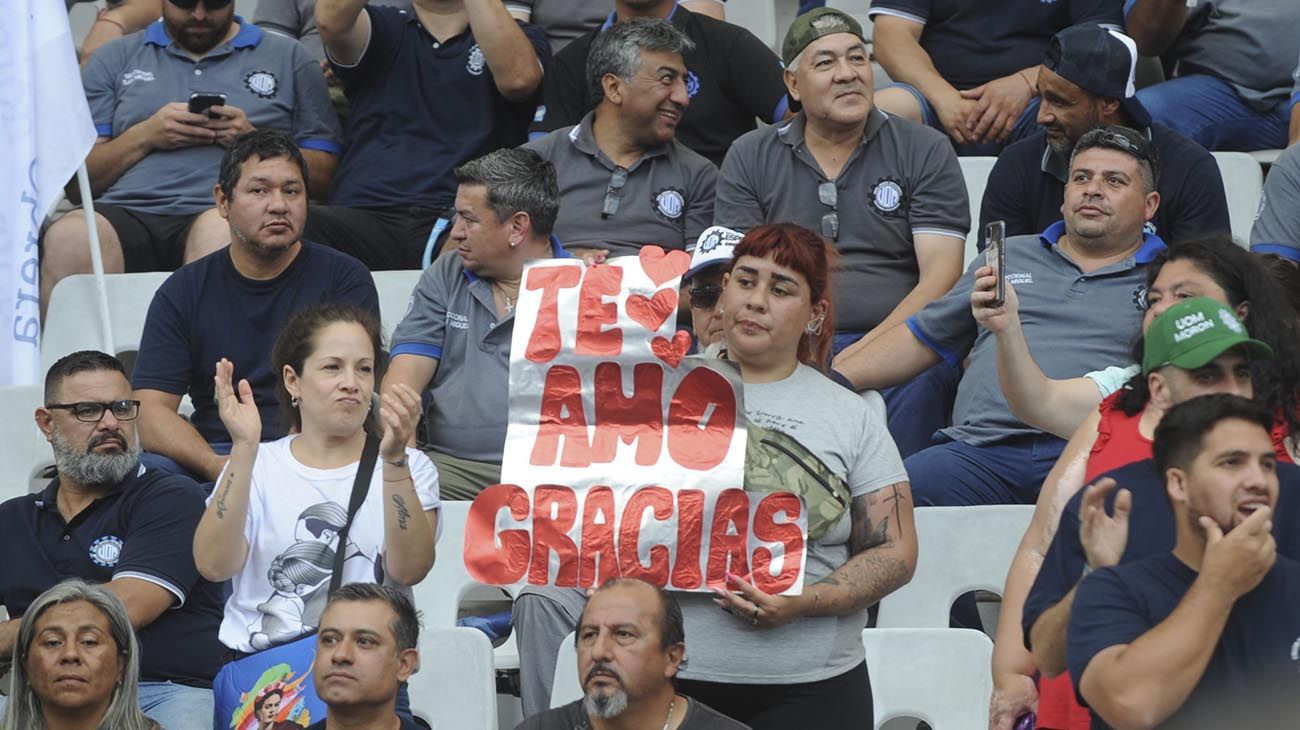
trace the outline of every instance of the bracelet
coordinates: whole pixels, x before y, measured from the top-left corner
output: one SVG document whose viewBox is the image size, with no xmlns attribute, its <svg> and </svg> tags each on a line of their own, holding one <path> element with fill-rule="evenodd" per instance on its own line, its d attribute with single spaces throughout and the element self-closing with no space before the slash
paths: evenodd
<svg viewBox="0 0 1300 730">
<path fill-rule="evenodd" d="M 394 479 L 384 479 L 383 481 L 387 483 L 390 482 L 399 482 L 410 481 L 413 479 L 409 473 L 405 476 Z"/>
<path fill-rule="evenodd" d="M 98 14 L 95 23 L 102 22 L 111 24 L 119 28 L 123 35 L 127 35 L 127 30 L 121 22 L 106 16 L 107 10 L 100 10 Z"/>
<path fill-rule="evenodd" d="M 1030 81 L 1030 80 L 1024 71 L 1020 71 L 1016 73 L 1027 83 L 1031 90 L 1031 96 L 1037 96 L 1038 92 L 1037 88 Z"/>
</svg>

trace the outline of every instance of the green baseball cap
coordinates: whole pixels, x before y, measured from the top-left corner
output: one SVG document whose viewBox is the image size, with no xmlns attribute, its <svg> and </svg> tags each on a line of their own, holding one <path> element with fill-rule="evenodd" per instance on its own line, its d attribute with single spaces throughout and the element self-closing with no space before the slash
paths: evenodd
<svg viewBox="0 0 1300 730">
<path fill-rule="evenodd" d="M 861 26 L 854 18 L 839 10 L 828 7 L 820 7 L 799 16 L 792 23 L 785 36 L 782 46 L 782 58 L 784 65 L 788 67 L 795 57 L 814 41 L 822 37 L 837 33 L 849 33 L 866 42 Z"/>
<path fill-rule="evenodd" d="M 1147 374 L 1163 366 L 1172 365 L 1187 370 L 1202 367 L 1232 348 L 1242 345 L 1250 359 L 1267 359 L 1273 356 L 1273 349 L 1265 343 L 1249 337 L 1244 326 L 1230 308 L 1211 299 L 1199 297 L 1179 302 L 1161 314 L 1151 323 L 1144 342 L 1143 374 Z"/>
</svg>

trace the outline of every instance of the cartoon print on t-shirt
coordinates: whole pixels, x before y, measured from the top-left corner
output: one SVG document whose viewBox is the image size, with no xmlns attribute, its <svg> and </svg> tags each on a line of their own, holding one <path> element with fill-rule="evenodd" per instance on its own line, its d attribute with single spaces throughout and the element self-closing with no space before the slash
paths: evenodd
<svg viewBox="0 0 1300 730">
<path fill-rule="evenodd" d="M 257 609 L 261 615 L 260 622 L 250 626 L 250 645 L 258 651 L 293 640 L 314 629 L 325 605 L 336 552 L 338 535 L 346 521 L 347 511 L 336 503 L 327 501 L 310 506 L 298 516 L 294 534 L 295 542 L 273 560 L 267 574 L 272 593 Z M 376 559 L 367 555 L 349 538 L 345 547 L 344 572 L 356 573 L 355 561 L 365 561 L 367 573 L 375 573 Z"/>
</svg>

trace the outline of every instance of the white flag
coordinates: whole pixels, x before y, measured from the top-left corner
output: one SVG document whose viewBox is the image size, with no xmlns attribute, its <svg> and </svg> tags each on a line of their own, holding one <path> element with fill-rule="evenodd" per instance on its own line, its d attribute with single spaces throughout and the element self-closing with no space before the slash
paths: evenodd
<svg viewBox="0 0 1300 730">
<path fill-rule="evenodd" d="M 38 258 L 37 243 L 41 223 L 64 184 L 71 179 L 93 145 L 96 134 L 82 86 L 65 6 L 53 0 L 5 0 L 5 10 L 0 15 L 0 86 L 6 98 L 0 108 L 0 314 L 0 385 L 40 383 Z"/>
</svg>

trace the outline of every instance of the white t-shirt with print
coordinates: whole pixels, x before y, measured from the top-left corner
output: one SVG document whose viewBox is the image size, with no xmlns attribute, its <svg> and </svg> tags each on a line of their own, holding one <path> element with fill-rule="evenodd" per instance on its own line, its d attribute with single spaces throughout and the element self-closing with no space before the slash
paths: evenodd
<svg viewBox="0 0 1300 730">
<path fill-rule="evenodd" d="M 249 510 L 243 533 L 250 547 L 244 566 L 233 578 L 233 593 L 226 604 L 219 634 L 222 644 L 242 652 L 253 652 L 291 641 L 315 629 L 326 602 L 337 543 L 337 533 L 344 522 L 359 461 L 333 469 L 317 469 L 302 464 L 291 454 L 290 445 L 296 434 L 260 446 L 252 470 Z M 382 463 L 377 463 L 366 498 L 350 527 L 342 583 L 383 582 L 384 527 Z M 437 470 L 427 456 L 415 449 L 405 449 L 416 493 L 424 511 L 440 509 Z"/>
</svg>

